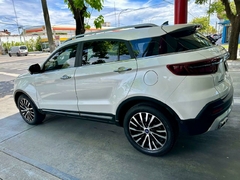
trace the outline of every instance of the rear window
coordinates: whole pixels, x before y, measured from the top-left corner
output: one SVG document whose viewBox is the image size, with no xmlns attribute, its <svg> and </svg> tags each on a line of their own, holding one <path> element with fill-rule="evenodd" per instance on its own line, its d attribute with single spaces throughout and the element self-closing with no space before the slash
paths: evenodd
<svg viewBox="0 0 240 180">
<path fill-rule="evenodd" d="M 179 43 L 184 47 L 189 50 L 194 49 L 202 48 L 210 46 L 212 46 L 212 44 L 206 37 L 201 34 L 197 32 L 192 33 L 191 31 L 183 31 L 185 32 L 180 32 L 169 34 L 178 41 L 178 43 Z"/>
<path fill-rule="evenodd" d="M 204 36 L 197 32 L 187 31 L 182 31 L 178 32 L 166 34 L 162 36 L 133 40 L 131 42 L 135 56 L 139 58 L 142 57 L 152 56 L 156 55 L 165 54 L 184 51 L 202 48 L 206 48 L 207 47 L 212 46 L 211 42 L 206 38 Z"/>
<path fill-rule="evenodd" d="M 25 46 L 21 46 L 20 49 L 22 50 L 26 50 L 28 48 Z"/>
</svg>

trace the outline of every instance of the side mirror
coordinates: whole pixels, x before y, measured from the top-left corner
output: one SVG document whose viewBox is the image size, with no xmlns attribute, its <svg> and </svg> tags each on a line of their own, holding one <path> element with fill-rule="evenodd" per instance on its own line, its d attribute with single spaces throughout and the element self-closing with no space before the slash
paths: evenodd
<svg viewBox="0 0 240 180">
<path fill-rule="evenodd" d="M 28 70 L 29 70 L 30 74 L 36 74 L 41 72 L 41 68 L 39 64 L 34 64 L 30 66 Z"/>
</svg>

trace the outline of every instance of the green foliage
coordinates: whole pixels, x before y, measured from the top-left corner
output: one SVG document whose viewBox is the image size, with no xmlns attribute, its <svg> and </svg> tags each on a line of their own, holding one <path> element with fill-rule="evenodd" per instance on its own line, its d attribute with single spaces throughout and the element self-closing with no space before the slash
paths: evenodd
<svg viewBox="0 0 240 180">
<path fill-rule="evenodd" d="M 92 27 L 90 25 L 86 24 L 85 25 L 85 29 L 90 29 Z"/>
<path fill-rule="evenodd" d="M 36 42 L 35 46 L 37 51 L 41 51 L 42 50 L 41 43 L 41 37 L 39 36 L 36 41 Z"/>
<path fill-rule="evenodd" d="M 102 58 L 106 58 L 106 56 L 108 52 L 108 50 L 113 48 L 113 45 L 111 41 L 95 41 L 97 42 L 93 42 L 92 46 L 93 48 L 93 52 L 95 52 L 95 56 L 98 57 Z"/>
<path fill-rule="evenodd" d="M 9 47 L 15 46 L 19 46 L 23 45 L 27 46 L 29 52 L 30 51 L 36 51 L 34 50 L 40 51 L 42 50 L 41 45 L 41 39 L 39 36 L 36 40 L 32 39 L 29 40 L 24 42 L 13 42 L 15 41 L 7 42 L 3 42 L 2 45 L 4 48 L 5 49 L 9 50 L 11 48 Z"/>
<path fill-rule="evenodd" d="M 195 0 L 195 3 L 198 4 L 203 5 L 201 4 L 209 3 L 209 0 Z"/>
<path fill-rule="evenodd" d="M 73 0 L 74 4 L 75 7 L 81 9 L 83 9 L 85 5 L 84 0 Z"/>
<path fill-rule="evenodd" d="M 103 6 L 103 2 L 105 1 L 101 0 L 85 0 L 86 5 L 89 5 L 90 7 L 99 11 L 102 10 Z M 84 1 L 82 0 L 77 0 L 80 1 Z"/>
<path fill-rule="evenodd" d="M 120 42 L 119 45 L 119 55 L 124 55 L 125 54 L 129 55 L 129 52 L 127 46 L 126 47 L 125 43 Z"/>
<path fill-rule="evenodd" d="M 228 19 L 226 14 L 225 7 L 222 3 L 221 1 L 216 1 L 212 3 L 211 4 L 209 10 L 206 12 L 210 14 L 217 13 L 218 17 L 221 19 L 226 19 L 224 20 Z M 236 15 L 236 7 L 234 1 L 233 1 L 231 2 L 230 3 L 230 7 L 233 14 Z"/>
<path fill-rule="evenodd" d="M 206 15 L 205 17 L 201 17 L 197 18 L 199 17 L 193 19 L 190 23 L 193 24 L 199 24 L 203 27 L 198 31 L 204 34 L 213 34 L 217 32 L 217 30 L 213 27 L 209 25 L 208 17 Z"/>
<path fill-rule="evenodd" d="M 217 0 L 219 1 L 215 1 L 210 4 L 210 7 L 208 11 L 206 12 L 209 14 L 217 13 L 217 16 L 221 19 L 228 19 L 227 17 L 225 8 L 226 8 L 222 2 L 222 0 Z M 235 2 L 233 0 L 229 0 L 231 1 L 228 1 L 230 8 L 230 9 L 235 16 L 237 14 Z M 195 0 L 195 3 L 198 4 L 205 4 L 209 3 L 209 0 Z"/>
<path fill-rule="evenodd" d="M 229 42 L 229 46 L 228 50 L 230 54 L 230 56 L 229 58 L 234 60 L 237 59 L 237 54 L 238 48 L 237 50 L 239 34 L 240 30 L 240 20 L 239 16 L 240 8 L 240 1 L 238 0 L 219 0 L 212 3 L 211 4 L 208 13 L 212 14 L 213 13 L 217 13 L 219 19 L 227 19 L 230 21 L 231 25 L 231 29 Z M 207 0 L 196 0 L 194 1 L 198 4 L 202 4 L 207 3 Z"/>
<path fill-rule="evenodd" d="M 96 28 L 101 28 L 101 27 L 104 22 L 104 18 L 101 14 L 99 17 L 94 20 L 94 24 Z"/>
<path fill-rule="evenodd" d="M 64 0 L 64 1 L 68 6 L 68 7 L 72 12 L 75 17 L 75 15 L 73 9 L 74 8 L 81 10 L 84 10 L 86 7 L 86 11 L 83 13 L 83 17 L 86 18 L 90 19 L 91 17 L 91 12 L 88 10 L 93 9 L 94 9 L 98 11 L 101 11 L 103 7 L 103 4 L 104 0 Z M 104 17 L 101 15 L 94 20 L 94 24 L 96 28 L 101 28 L 103 23 L 104 23 Z M 84 24 L 84 27 L 87 29 L 91 28 L 90 27 L 90 25 L 86 24 Z M 73 1 L 74 7 L 71 6 L 71 1 Z"/>
</svg>

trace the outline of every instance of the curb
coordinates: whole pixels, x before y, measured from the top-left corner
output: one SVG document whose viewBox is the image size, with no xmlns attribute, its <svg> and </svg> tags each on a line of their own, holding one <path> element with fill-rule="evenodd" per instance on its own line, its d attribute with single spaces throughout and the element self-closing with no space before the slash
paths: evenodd
<svg viewBox="0 0 240 180">
<path fill-rule="evenodd" d="M 27 55 L 32 56 L 39 56 L 50 55 L 50 53 L 30 53 Z"/>
</svg>

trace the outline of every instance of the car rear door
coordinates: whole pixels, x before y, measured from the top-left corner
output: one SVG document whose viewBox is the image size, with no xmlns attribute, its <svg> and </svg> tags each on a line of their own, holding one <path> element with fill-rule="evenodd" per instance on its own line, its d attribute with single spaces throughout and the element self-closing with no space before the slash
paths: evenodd
<svg viewBox="0 0 240 180">
<path fill-rule="evenodd" d="M 127 43 L 123 41 L 111 40 L 102 40 L 100 41 L 91 41 L 83 43 L 82 60 L 82 65 L 77 69 L 75 74 L 76 84 L 76 91 L 78 99 L 78 107 L 81 115 L 91 117 L 98 117 L 104 119 L 108 119 L 108 115 L 115 114 L 116 105 L 124 99 L 127 95 L 131 87 L 135 77 L 137 68 L 136 59 L 131 57 L 129 51 L 129 47 Z"/>
</svg>

